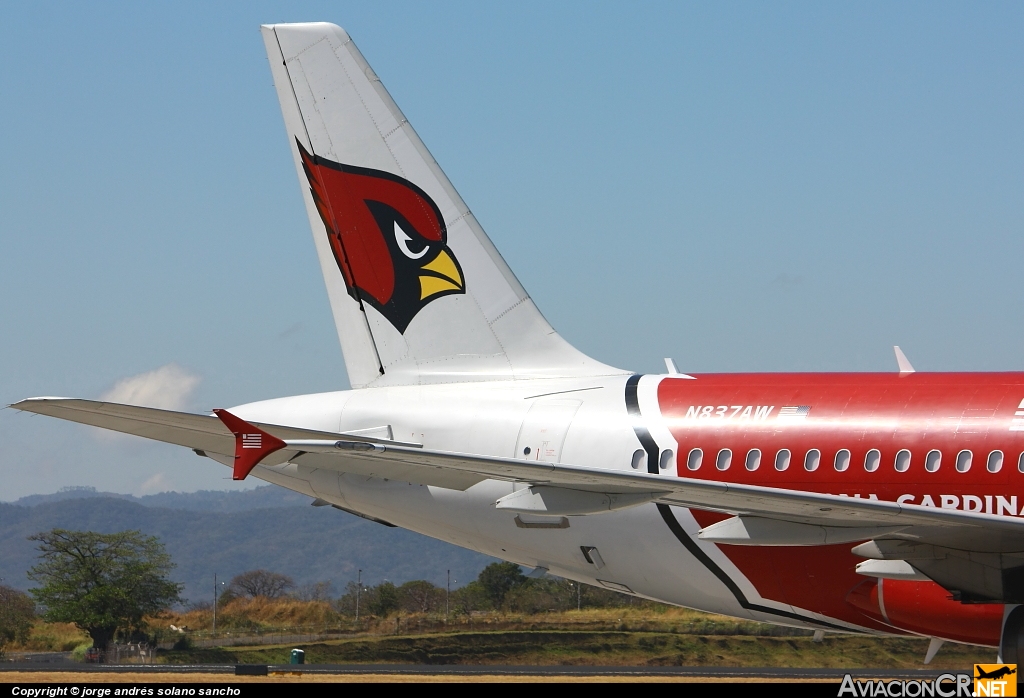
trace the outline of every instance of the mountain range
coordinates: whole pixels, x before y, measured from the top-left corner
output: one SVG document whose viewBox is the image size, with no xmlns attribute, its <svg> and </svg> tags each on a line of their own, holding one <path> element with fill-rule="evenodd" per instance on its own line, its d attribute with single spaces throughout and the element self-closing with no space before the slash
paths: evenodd
<svg viewBox="0 0 1024 698">
<path fill-rule="evenodd" d="M 291 576 L 298 586 L 326 581 L 339 593 L 361 568 L 363 584 L 375 584 L 386 579 L 398 584 L 415 579 L 425 579 L 442 586 L 450 569 L 454 587 L 474 579 L 481 569 L 495 559 L 402 529 L 387 527 L 326 506 L 313 508 L 311 498 L 272 485 L 243 491 L 168 492 L 140 497 L 96 491 L 91 488 L 66 488 L 54 494 L 26 496 L 12 503 L 0 502 L 0 577 L 4 584 L 24 590 L 33 585 L 25 574 L 37 560 L 37 550 L 29 535 L 55 528 L 93 531 L 107 533 L 133 528 L 158 537 L 177 566 L 170 577 L 184 585 L 182 596 L 190 602 L 212 601 L 215 572 L 222 582 L 243 571 L 261 568 Z"/>
</svg>

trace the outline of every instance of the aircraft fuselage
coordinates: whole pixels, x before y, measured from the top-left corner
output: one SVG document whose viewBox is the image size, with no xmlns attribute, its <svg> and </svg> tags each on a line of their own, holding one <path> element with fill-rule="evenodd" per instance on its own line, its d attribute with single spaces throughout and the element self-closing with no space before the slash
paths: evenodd
<svg viewBox="0 0 1024 698">
<path fill-rule="evenodd" d="M 245 419 L 333 432 L 372 432 L 437 450 L 566 463 L 602 469 L 641 470 L 669 478 L 697 478 L 878 499 L 1009 516 L 1020 516 L 1024 498 L 1020 488 L 1024 435 L 1024 374 L 892 374 L 775 374 L 675 375 L 488 382 L 375 388 L 292 397 L 244 405 L 232 411 Z M 258 477 L 360 513 L 449 542 L 558 575 L 671 603 L 730 615 L 805 627 L 884 632 L 927 632 L 927 617 L 901 623 L 860 607 L 850 593 L 873 580 L 857 573 L 853 545 L 722 545 L 699 540 L 695 533 L 729 514 L 651 504 L 590 516 L 536 516 L 495 509 L 495 500 L 525 486 L 490 479 L 462 491 L 333 472 L 289 463 L 254 470 Z M 1003 604 L 960 605 L 932 581 L 914 583 L 941 591 L 939 607 L 921 613 L 961 616 L 959 626 L 946 629 L 945 639 L 998 645 Z"/>
</svg>

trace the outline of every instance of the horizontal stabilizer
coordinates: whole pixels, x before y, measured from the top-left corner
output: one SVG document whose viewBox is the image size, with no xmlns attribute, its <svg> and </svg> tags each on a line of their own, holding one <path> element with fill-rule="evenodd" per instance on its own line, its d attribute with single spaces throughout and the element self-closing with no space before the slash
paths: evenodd
<svg viewBox="0 0 1024 698">
<path fill-rule="evenodd" d="M 181 412 L 131 405 L 71 398 L 41 397 L 23 400 L 10 406 L 17 410 L 49 416 L 215 454 L 230 456 L 235 455 L 235 436 L 217 416 Z M 342 434 L 254 422 L 253 426 L 281 440 L 329 440 L 333 442 L 342 437 L 347 441 L 373 443 L 385 440 L 361 434 Z"/>
</svg>

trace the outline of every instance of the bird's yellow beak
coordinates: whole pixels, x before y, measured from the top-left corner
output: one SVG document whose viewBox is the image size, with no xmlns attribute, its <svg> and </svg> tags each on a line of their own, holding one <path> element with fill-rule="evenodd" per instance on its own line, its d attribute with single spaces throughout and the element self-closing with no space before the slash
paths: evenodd
<svg viewBox="0 0 1024 698">
<path fill-rule="evenodd" d="M 421 301 L 436 295 L 448 292 L 464 292 L 464 283 L 460 269 L 446 247 L 430 262 L 421 267 L 419 278 L 421 289 Z"/>
</svg>

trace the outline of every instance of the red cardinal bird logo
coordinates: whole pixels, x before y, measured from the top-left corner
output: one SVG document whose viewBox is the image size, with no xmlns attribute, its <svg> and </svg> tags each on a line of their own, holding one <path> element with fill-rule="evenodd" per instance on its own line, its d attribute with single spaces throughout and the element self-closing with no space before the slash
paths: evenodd
<svg viewBox="0 0 1024 698">
<path fill-rule="evenodd" d="M 376 308 L 402 335 L 416 315 L 429 303 L 443 296 L 465 293 L 464 277 L 459 263 L 447 245 L 447 229 L 438 207 L 424 191 L 408 180 L 387 172 L 337 163 L 310 153 L 296 140 L 315 206 L 326 228 L 332 251 L 344 278 L 349 294 L 356 300 Z"/>
</svg>

